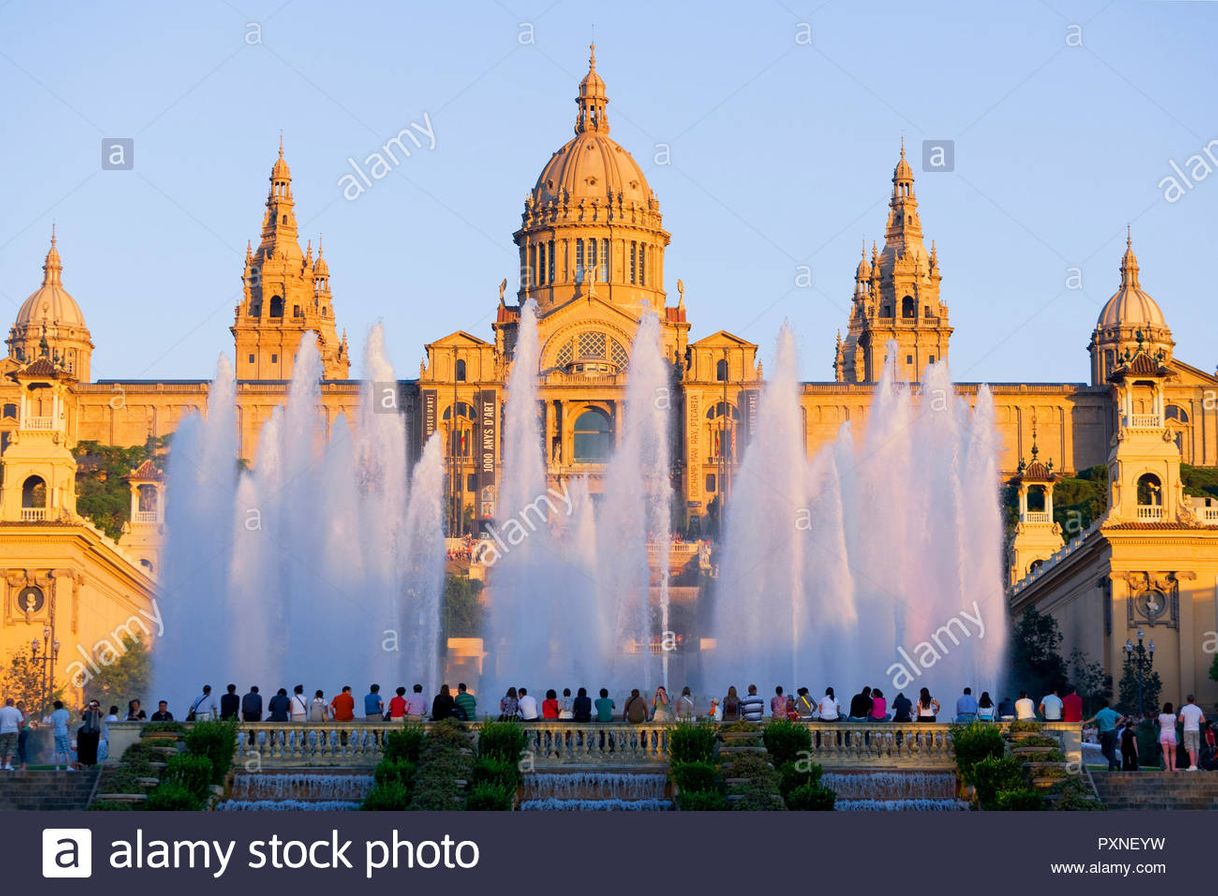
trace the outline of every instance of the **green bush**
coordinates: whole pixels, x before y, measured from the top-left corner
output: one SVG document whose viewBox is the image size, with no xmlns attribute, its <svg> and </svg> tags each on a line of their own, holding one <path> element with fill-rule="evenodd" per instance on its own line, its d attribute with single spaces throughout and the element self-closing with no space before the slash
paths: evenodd
<svg viewBox="0 0 1218 896">
<path fill-rule="evenodd" d="M 1002 790 L 997 793 L 994 808 L 999 811 L 1041 811 L 1046 807 L 1043 795 L 1039 792 L 1030 788 L 1019 788 L 1021 789 Z"/>
<path fill-rule="evenodd" d="M 476 786 L 482 784 L 488 784 L 510 791 L 514 794 L 519 785 L 521 776 L 518 766 L 516 762 L 488 756 L 484 756 L 475 762 L 472 773 L 472 783 Z"/>
<path fill-rule="evenodd" d="M 1054 808 L 1058 811 L 1101 811 L 1106 807 L 1097 799 L 1091 789 L 1081 777 L 1076 775 L 1059 782 L 1053 786 L 1056 797 Z"/>
<path fill-rule="evenodd" d="M 795 761 L 803 756 L 811 755 L 812 736 L 807 726 L 784 719 L 770 721 L 765 727 L 763 734 L 764 745 L 776 766 Z"/>
<path fill-rule="evenodd" d="M 787 808 L 794 811 L 832 811 L 835 805 L 836 795 L 833 791 L 821 786 L 804 784 L 791 791 L 785 798 Z"/>
<path fill-rule="evenodd" d="M 514 787 L 509 787 L 487 781 L 475 784 L 470 790 L 466 802 L 466 809 L 472 811 L 512 811 L 516 791 Z"/>
<path fill-rule="evenodd" d="M 1000 730 L 992 724 L 983 722 L 974 722 L 966 726 L 959 726 L 952 729 L 953 748 L 958 769 L 967 783 L 973 783 L 970 776 L 973 766 L 982 760 L 989 758 L 999 758 L 1005 755 L 1005 740 Z"/>
<path fill-rule="evenodd" d="M 462 722 L 454 719 L 446 719 L 431 724 L 427 731 L 427 741 L 436 744 L 445 744 L 460 748 L 467 748 L 471 746 L 471 733 Z"/>
<path fill-rule="evenodd" d="M 527 736 L 523 725 L 518 722 L 510 721 L 501 722 L 488 720 L 481 725 L 478 741 L 478 757 L 491 758 L 506 761 L 514 765 L 518 763 L 527 743 Z"/>
<path fill-rule="evenodd" d="M 1041 722 L 1032 720 L 1020 720 L 1009 723 L 1009 732 L 1014 733 L 1042 732 L 1043 726 Z"/>
<path fill-rule="evenodd" d="M 375 784 L 365 797 L 360 808 L 365 811 L 401 811 L 407 808 L 411 799 L 411 795 L 408 789 L 399 781 L 386 781 Z"/>
<path fill-rule="evenodd" d="M 395 783 L 400 783 L 409 790 L 413 785 L 417 770 L 415 763 L 405 759 L 382 759 L 374 771 L 374 776 L 376 784 Z"/>
<path fill-rule="evenodd" d="M 713 724 L 682 722 L 673 727 L 669 732 L 670 761 L 674 763 L 708 761 L 713 758 L 718 732 Z"/>
<path fill-rule="evenodd" d="M 767 778 L 775 775 L 774 770 L 767 759 L 757 753 L 742 753 L 735 756 L 726 768 L 725 773 L 729 778 Z"/>
<path fill-rule="evenodd" d="M 199 811 L 203 806 L 203 801 L 195 794 L 181 784 L 165 782 L 161 784 L 150 793 L 142 808 L 151 811 Z"/>
<path fill-rule="evenodd" d="M 185 725 L 179 722 L 174 721 L 172 722 L 148 722 L 143 725 L 141 729 L 141 735 L 161 733 L 170 733 L 183 734 L 186 730 Z"/>
<path fill-rule="evenodd" d="M 212 777 L 210 783 L 222 784 L 231 766 L 237 741 L 237 726 L 236 722 L 203 721 L 194 723 L 184 737 L 187 752 L 192 755 L 207 757 L 212 763 Z"/>
<path fill-rule="evenodd" d="M 213 780 L 212 761 L 206 756 L 186 754 L 169 757 L 162 782 L 180 785 L 195 795 L 201 800 L 205 800 L 209 794 L 208 788 Z"/>
<path fill-rule="evenodd" d="M 971 772 L 971 782 L 976 789 L 978 800 L 983 809 L 994 808 L 996 797 L 1000 791 L 1024 789 L 1028 784 L 1020 761 L 1013 757 L 994 758 L 990 757 L 979 761 L 973 765 Z"/>
<path fill-rule="evenodd" d="M 779 792 L 786 798 L 796 789 L 802 787 L 815 787 L 819 786 L 823 773 L 823 768 L 818 763 L 787 762 L 777 768 Z"/>
<path fill-rule="evenodd" d="M 722 811 L 728 808 L 726 797 L 719 791 L 688 791 L 681 790 L 677 797 L 677 806 L 680 811 Z"/>
<path fill-rule="evenodd" d="M 673 763 L 670 767 L 669 773 L 670 777 L 677 785 L 681 792 L 690 791 L 721 791 L 724 787 L 721 773 L 718 767 L 710 762 L 700 761 Z"/>
<path fill-rule="evenodd" d="M 422 725 L 408 725 L 401 729 L 391 731 L 386 735 L 383 754 L 385 759 L 406 760 L 412 763 L 418 763 L 426 735 Z"/>
</svg>

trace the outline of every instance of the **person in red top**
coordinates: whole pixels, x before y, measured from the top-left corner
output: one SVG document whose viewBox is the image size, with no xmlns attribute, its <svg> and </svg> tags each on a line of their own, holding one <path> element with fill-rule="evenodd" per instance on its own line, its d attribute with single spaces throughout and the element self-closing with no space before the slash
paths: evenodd
<svg viewBox="0 0 1218 896">
<path fill-rule="evenodd" d="M 345 722 L 354 720 L 354 700 L 350 686 L 344 686 L 339 694 L 332 699 L 330 706 L 332 713 L 333 721 Z"/>
<path fill-rule="evenodd" d="M 395 695 L 389 702 L 389 716 L 391 720 L 395 720 L 404 718 L 406 714 L 407 704 L 405 697 L 406 691 L 405 687 L 400 686 L 396 690 Z"/>
<path fill-rule="evenodd" d="M 546 691 L 546 696 L 542 703 L 542 716 L 544 720 L 559 720 L 560 708 L 556 690 L 550 689 Z"/>
<path fill-rule="evenodd" d="M 1074 687 L 1069 687 L 1069 691 L 1067 695 L 1062 698 L 1062 722 L 1068 722 L 1079 723 L 1082 721 L 1083 711 L 1082 699 L 1077 693 Z"/>
</svg>

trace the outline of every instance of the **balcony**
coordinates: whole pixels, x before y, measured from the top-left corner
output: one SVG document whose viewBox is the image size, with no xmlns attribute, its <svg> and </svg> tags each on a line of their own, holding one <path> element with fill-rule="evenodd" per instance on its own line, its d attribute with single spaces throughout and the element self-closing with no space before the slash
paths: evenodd
<svg viewBox="0 0 1218 896">
<path fill-rule="evenodd" d="M 21 422 L 21 429 L 28 430 L 49 431 L 55 428 L 55 421 L 53 417 L 33 417 L 27 416 Z"/>
<path fill-rule="evenodd" d="M 1040 511 L 1028 511 L 1024 517 L 1024 522 L 1040 524 L 1049 524 L 1053 522 L 1051 513 Z"/>
<path fill-rule="evenodd" d="M 1159 429 L 1163 428 L 1164 424 L 1163 418 L 1157 414 L 1133 414 L 1125 417 L 1125 427 L 1137 429 Z"/>
<path fill-rule="evenodd" d="M 21 520 L 24 522 L 41 522 L 47 519 L 47 508 L 21 508 Z"/>
<path fill-rule="evenodd" d="M 1160 521 L 1163 517 L 1163 507 L 1160 505 L 1139 505 L 1137 508 L 1137 516 L 1139 521 Z"/>
<path fill-rule="evenodd" d="M 160 522 L 160 517 L 158 512 L 154 511 L 144 512 L 146 511 L 137 511 L 133 516 L 132 521 L 136 523 L 149 523 L 154 524 Z"/>
</svg>

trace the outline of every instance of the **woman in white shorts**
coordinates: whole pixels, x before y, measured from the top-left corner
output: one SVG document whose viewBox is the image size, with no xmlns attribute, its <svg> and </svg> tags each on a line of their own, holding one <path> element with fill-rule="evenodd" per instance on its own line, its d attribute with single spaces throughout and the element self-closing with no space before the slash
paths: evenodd
<svg viewBox="0 0 1218 896">
<path fill-rule="evenodd" d="M 1173 705 L 1169 702 L 1164 705 L 1162 713 L 1157 717 L 1160 728 L 1160 734 L 1159 741 L 1164 755 L 1165 770 L 1169 772 L 1175 772 L 1177 742 L 1176 733 L 1176 715 L 1173 710 Z"/>
</svg>

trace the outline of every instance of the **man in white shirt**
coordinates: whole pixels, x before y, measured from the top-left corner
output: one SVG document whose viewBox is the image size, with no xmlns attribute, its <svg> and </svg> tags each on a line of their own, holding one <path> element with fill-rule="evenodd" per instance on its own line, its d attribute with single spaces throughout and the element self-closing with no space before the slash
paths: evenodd
<svg viewBox="0 0 1218 896">
<path fill-rule="evenodd" d="M 195 721 L 207 721 L 218 717 L 218 706 L 211 692 L 211 685 L 204 685 L 201 693 L 192 703 L 188 715 L 193 712 Z"/>
<path fill-rule="evenodd" d="M 1189 694 L 1185 705 L 1180 709 L 1179 718 L 1183 725 L 1184 745 L 1190 759 L 1190 767 L 1186 770 L 1193 772 L 1198 770 L 1197 762 L 1200 740 L 1200 724 L 1206 721 L 1204 714 L 1194 701 L 1194 695 Z"/>
<path fill-rule="evenodd" d="M 16 752 L 18 736 L 23 719 L 23 715 L 14 705 L 14 701 L 11 697 L 5 700 L 5 704 L 0 710 L 0 763 L 5 771 L 13 771 L 12 759 Z"/>
<path fill-rule="evenodd" d="M 1062 715 L 1063 702 L 1056 690 L 1043 697 L 1040 703 L 1039 710 L 1044 721 L 1061 721 Z"/>
<path fill-rule="evenodd" d="M 1015 703 L 1016 717 L 1017 721 L 1031 721 L 1036 719 L 1036 712 L 1035 705 L 1032 700 L 1028 695 L 1026 691 L 1021 691 L 1018 698 Z"/>
<path fill-rule="evenodd" d="M 537 702 L 535 698 L 528 694 L 526 688 L 520 687 L 518 693 L 518 709 L 521 720 L 526 721 L 533 721 L 538 719 L 539 715 Z"/>
</svg>

